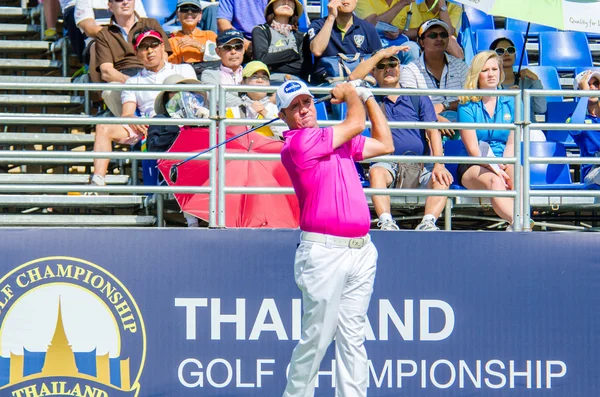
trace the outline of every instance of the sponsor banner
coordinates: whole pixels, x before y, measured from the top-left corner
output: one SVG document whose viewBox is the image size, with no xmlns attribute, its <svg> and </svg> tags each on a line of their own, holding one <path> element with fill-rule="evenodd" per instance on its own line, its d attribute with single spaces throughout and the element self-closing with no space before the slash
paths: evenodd
<svg viewBox="0 0 600 397">
<path fill-rule="evenodd" d="M 293 264 L 299 231 L 240 230 L 132 229 L 0 229 L 0 396 L 31 397 L 59 395 L 100 397 L 173 396 L 278 396 L 284 390 L 289 357 L 301 333 L 302 297 L 294 283 Z M 380 254 L 374 292 L 370 307 L 366 345 L 369 356 L 369 396 L 487 396 L 494 393 L 504 396 L 592 396 L 600 389 L 600 293 L 600 235 L 577 233 L 374 232 L 372 238 Z M 335 377 L 334 353 L 331 348 L 322 363 L 317 380 L 316 396 L 332 396 Z"/>
</svg>

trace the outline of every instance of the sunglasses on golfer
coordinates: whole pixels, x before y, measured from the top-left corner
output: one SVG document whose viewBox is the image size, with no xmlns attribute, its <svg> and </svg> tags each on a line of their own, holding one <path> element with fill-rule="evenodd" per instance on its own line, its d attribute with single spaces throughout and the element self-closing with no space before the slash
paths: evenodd
<svg viewBox="0 0 600 397">
<path fill-rule="evenodd" d="M 392 61 L 385 63 L 386 62 L 379 63 L 376 65 L 376 69 L 381 70 L 383 70 L 389 67 L 390 68 L 396 68 L 399 64 L 399 62 L 397 61 Z"/>
<path fill-rule="evenodd" d="M 190 14 L 196 15 L 200 13 L 201 9 L 197 7 L 191 6 L 183 6 L 178 9 L 178 10 L 180 13 L 185 14 L 192 13 Z"/>
<path fill-rule="evenodd" d="M 447 32 L 443 31 L 444 32 L 432 32 L 425 35 L 423 36 L 431 39 L 436 39 L 439 37 L 442 39 L 448 39 L 449 35 Z"/>
<path fill-rule="evenodd" d="M 229 52 L 232 50 L 234 50 L 237 52 L 242 51 L 243 47 L 244 47 L 243 44 L 239 43 L 241 44 L 236 44 L 232 45 L 226 44 L 222 46 L 218 47 L 227 52 Z"/>
<path fill-rule="evenodd" d="M 514 46 L 510 46 L 506 48 L 503 48 L 499 47 L 495 49 L 496 54 L 500 56 L 502 56 L 506 53 L 510 54 L 508 55 L 513 55 L 516 53 L 516 49 Z"/>
</svg>

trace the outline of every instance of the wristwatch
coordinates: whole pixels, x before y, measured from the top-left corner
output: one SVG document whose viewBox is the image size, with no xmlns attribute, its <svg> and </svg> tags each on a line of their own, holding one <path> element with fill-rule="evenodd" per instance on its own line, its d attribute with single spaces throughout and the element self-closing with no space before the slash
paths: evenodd
<svg viewBox="0 0 600 397">
<path fill-rule="evenodd" d="M 446 6 L 440 6 L 440 11 L 446 11 L 446 12 L 448 11 L 448 7 Z"/>
</svg>

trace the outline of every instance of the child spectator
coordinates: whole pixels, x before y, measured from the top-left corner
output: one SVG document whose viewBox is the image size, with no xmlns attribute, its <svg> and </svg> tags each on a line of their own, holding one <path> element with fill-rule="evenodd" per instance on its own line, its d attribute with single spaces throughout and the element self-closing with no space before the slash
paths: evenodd
<svg viewBox="0 0 600 397">
<path fill-rule="evenodd" d="M 274 102 L 274 98 L 270 96 L 265 92 L 248 92 L 241 95 L 242 104 L 238 106 L 228 108 L 226 114 L 227 118 L 238 118 L 261 119 L 269 120 L 278 117 L 278 112 L 277 107 Z M 270 74 L 267 66 L 263 63 L 259 61 L 251 61 L 243 69 L 242 74 L 243 76 L 242 85 L 259 86 L 270 86 Z M 255 131 L 262 135 L 276 139 L 283 139 L 283 132 L 287 129 L 283 127 L 266 126 Z"/>
</svg>

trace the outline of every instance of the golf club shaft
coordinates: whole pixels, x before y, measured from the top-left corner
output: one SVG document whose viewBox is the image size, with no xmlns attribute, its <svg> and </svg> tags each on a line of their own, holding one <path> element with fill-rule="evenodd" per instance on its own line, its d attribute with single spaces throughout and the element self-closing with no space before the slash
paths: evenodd
<svg viewBox="0 0 600 397">
<path fill-rule="evenodd" d="M 245 135 L 256 130 L 271 124 L 280 119 L 279 117 L 278 117 L 256 126 L 248 130 L 229 138 L 226 140 L 208 148 L 180 162 L 173 165 L 172 167 L 178 167 L 196 158 L 217 148 L 228 143 Z M 323 102 L 328 101 L 332 98 L 332 95 L 328 95 L 324 97 L 316 100 L 315 103 L 316 104 Z"/>
</svg>

